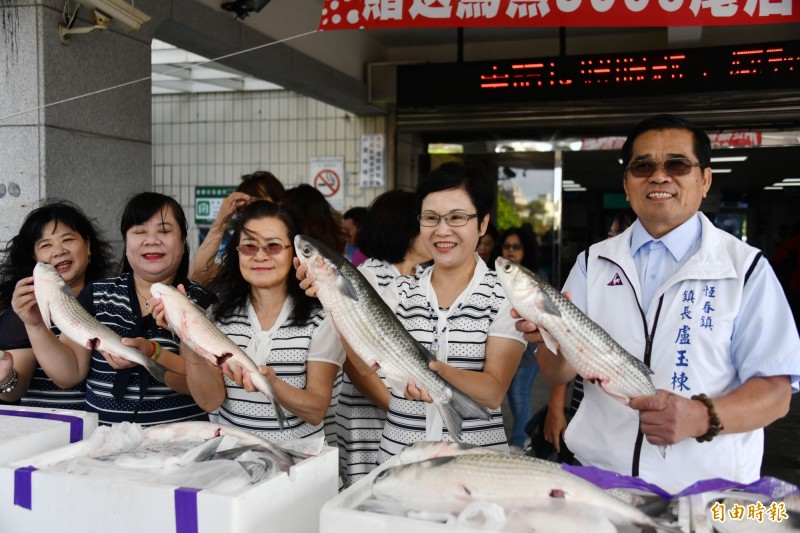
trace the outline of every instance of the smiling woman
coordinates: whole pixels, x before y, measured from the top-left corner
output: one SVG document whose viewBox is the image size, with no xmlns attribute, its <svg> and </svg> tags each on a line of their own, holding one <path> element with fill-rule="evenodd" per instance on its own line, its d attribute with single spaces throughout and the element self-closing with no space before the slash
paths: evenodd
<svg viewBox="0 0 800 533">
<path fill-rule="evenodd" d="M 124 207 L 120 229 L 126 245 L 121 276 L 89 282 L 78 296 L 78 300 L 90 314 L 123 338 L 123 342 L 138 349 L 147 357 L 152 357 L 168 370 L 165 383 L 154 382 L 143 367 L 73 342 L 64 338 L 58 339 L 43 322 L 35 301 L 26 307 L 14 308 L 25 324 L 34 351 L 42 367 L 59 387 L 70 387 L 86 379 L 86 410 L 98 413 L 100 422 L 105 424 L 129 421 L 145 425 L 208 418 L 186 393 L 185 363 L 178 353 L 178 346 L 170 332 L 159 327 L 150 313 L 147 296 L 152 283 L 184 284 L 190 297 L 203 307 L 211 300 L 200 286 L 186 280 L 188 260 L 186 219 L 180 206 L 174 199 L 161 194 L 148 192 L 136 195 Z"/>
<path fill-rule="evenodd" d="M 67 202 L 56 202 L 36 209 L 27 216 L 18 233 L 8 244 L 0 268 L 0 309 L 4 310 L 0 316 L 0 349 L 7 350 L 0 359 L 0 389 L 11 389 L 0 395 L 0 400 L 8 402 L 18 401 L 24 406 L 84 409 L 84 382 L 62 391 L 55 385 L 38 364 L 24 325 L 15 309 L 25 313 L 28 307 L 36 306 L 32 293 L 32 272 L 37 260 L 53 264 L 76 296 L 86 284 L 107 275 L 110 268 L 110 248 L 93 224 L 79 208 Z M 18 379 L 14 385 L 9 385 L 14 375 Z M 59 335 L 58 329 L 53 327 L 54 334 Z"/>
<path fill-rule="evenodd" d="M 212 312 L 216 325 L 253 359 L 272 387 L 277 402 L 285 408 L 284 431 L 280 430 L 276 407 L 255 390 L 249 375 L 243 375 L 240 366 L 234 373 L 225 363 L 220 370 L 182 344 L 181 351 L 187 358 L 187 384 L 198 404 L 208 411 L 217 410 L 221 423 L 252 431 L 270 440 L 284 440 L 323 435 L 323 420 L 330 403 L 334 380 L 344 361 L 344 350 L 320 305 L 301 290 L 295 274 L 292 243 L 297 231 L 297 224 L 286 209 L 267 201 L 255 201 L 243 209 L 235 225 L 231 243 L 223 255 L 218 274 L 210 286 L 221 299 Z"/>
<path fill-rule="evenodd" d="M 510 306 L 496 277 L 475 251 L 480 237 L 485 233 L 494 199 L 494 184 L 478 169 L 455 163 L 445 163 L 420 182 L 416 193 L 420 204 L 420 241 L 432 256 L 434 264 L 418 276 L 400 276 L 383 292 L 383 297 L 408 331 L 438 358 L 429 367 L 474 400 L 490 409 L 491 420 L 468 419 L 463 422 L 462 437 L 466 443 L 508 450 L 500 406 L 519 362 L 524 346 L 521 335 L 515 330 L 510 314 Z M 392 389 L 387 418 L 381 441 L 378 462 L 382 463 L 407 445 L 420 440 L 444 440 L 447 430 L 427 391 L 409 382 L 405 391 Z"/>
</svg>

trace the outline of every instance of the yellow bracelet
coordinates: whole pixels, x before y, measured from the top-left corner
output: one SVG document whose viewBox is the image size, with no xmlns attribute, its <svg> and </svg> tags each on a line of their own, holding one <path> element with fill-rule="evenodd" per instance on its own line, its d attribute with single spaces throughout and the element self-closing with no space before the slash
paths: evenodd
<svg viewBox="0 0 800 533">
<path fill-rule="evenodd" d="M 150 356 L 150 359 L 156 363 L 161 353 L 161 347 L 159 343 L 154 341 L 150 341 L 153 347 L 153 351 Z"/>
</svg>

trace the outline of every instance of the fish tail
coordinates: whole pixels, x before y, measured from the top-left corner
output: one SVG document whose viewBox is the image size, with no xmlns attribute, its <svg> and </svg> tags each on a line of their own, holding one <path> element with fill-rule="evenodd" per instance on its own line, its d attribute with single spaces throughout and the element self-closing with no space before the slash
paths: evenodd
<svg viewBox="0 0 800 533">
<path fill-rule="evenodd" d="M 450 433 L 457 442 L 463 442 L 461 438 L 461 429 L 464 418 L 476 418 L 484 420 L 490 420 L 490 414 L 479 404 L 457 389 L 452 388 L 452 395 L 449 402 L 445 403 L 435 403 Z"/>
<path fill-rule="evenodd" d="M 161 383 L 165 383 L 165 374 L 168 369 L 146 357 L 144 364 L 147 369 L 152 376 Z"/>
<path fill-rule="evenodd" d="M 284 429 L 285 417 L 282 406 L 278 401 L 274 394 L 271 399 L 273 404 L 277 419 L 280 430 L 283 431 Z"/>
</svg>

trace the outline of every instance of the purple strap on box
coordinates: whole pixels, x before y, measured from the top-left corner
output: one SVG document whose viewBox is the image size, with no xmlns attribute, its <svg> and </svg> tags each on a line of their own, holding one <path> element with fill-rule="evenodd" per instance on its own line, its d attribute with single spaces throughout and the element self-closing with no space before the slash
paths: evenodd
<svg viewBox="0 0 800 533">
<path fill-rule="evenodd" d="M 74 443 L 83 440 L 83 418 L 77 416 L 53 413 L 26 411 L 0 410 L 0 416 L 12 416 L 52 420 L 70 423 L 70 443 Z"/>
<path fill-rule="evenodd" d="M 603 489 L 620 488 L 641 490 L 655 494 L 664 499 L 669 499 L 712 491 L 717 492 L 735 489 L 750 493 L 760 494 L 771 499 L 782 499 L 790 494 L 800 492 L 797 486 L 791 484 L 772 477 L 765 477 L 753 483 L 748 484 L 740 483 L 718 478 L 703 480 L 695 483 L 674 496 L 656 485 L 648 483 L 639 478 L 624 475 L 589 466 L 573 466 L 563 464 L 563 469 L 584 479 Z"/>
<path fill-rule="evenodd" d="M 175 505 L 176 533 L 198 533 L 199 529 L 198 524 L 197 501 L 197 493 L 202 489 L 184 487 L 176 488 L 174 497 Z"/>
<path fill-rule="evenodd" d="M 34 466 L 30 466 L 15 469 L 14 478 L 14 504 L 29 510 L 32 509 L 32 483 L 31 476 L 33 472 L 37 470 Z"/>
</svg>

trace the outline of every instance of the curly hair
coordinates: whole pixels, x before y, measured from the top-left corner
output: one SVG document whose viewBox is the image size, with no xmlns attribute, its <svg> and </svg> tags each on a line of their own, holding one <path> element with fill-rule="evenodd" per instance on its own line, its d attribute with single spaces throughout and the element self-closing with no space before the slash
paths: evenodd
<svg viewBox="0 0 800 533">
<path fill-rule="evenodd" d="M 44 228 L 50 223 L 63 224 L 82 236 L 84 240 L 89 242 L 89 252 L 91 257 L 84 275 L 84 282 L 89 283 L 108 276 L 112 269 L 112 250 L 110 244 L 103 238 L 102 234 L 80 208 L 68 201 L 57 201 L 40 207 L 29 213 L 23 222 L 18 234 L 9 241 L 4 251 L 0 269 L 0 310 L 9 307 L 15 286 L 19 280 L 32 275 L 33 269 L 37 262 L 34 249 L 37 241 L 41 239 Z"/>
<path fill-rule="evenodd" d="M 234 310 L 244 307 L 251 292 L 251 285 L 244 279 L 240 268 L 239 253 L 236 249 L 239 243 L 246 224 L 255 219 L 274 218 L 280 221 L 286 226 L 290 243 L 298 233 L 297 224 L 287 209 L 266 200 L 260 200 L 251 203 L 243 208 L 233 227 L 234 231 L 229 245 L 221 257 L 220 268 L 217 275 L 211 282 L 209 288 L 218 297 L 218 302 L 213 311 L 214 319 L 220 319 Z M 286 282 L 289 295 L 292 299 L 293 309 L 290 320 L 297 324 L 307 322 L 313 312 L 321 306 L 317 300 L 308 296 L 300 287 L 300 283 L 296 276 L 296 270 L 293 261 Z"/>
</svg>

